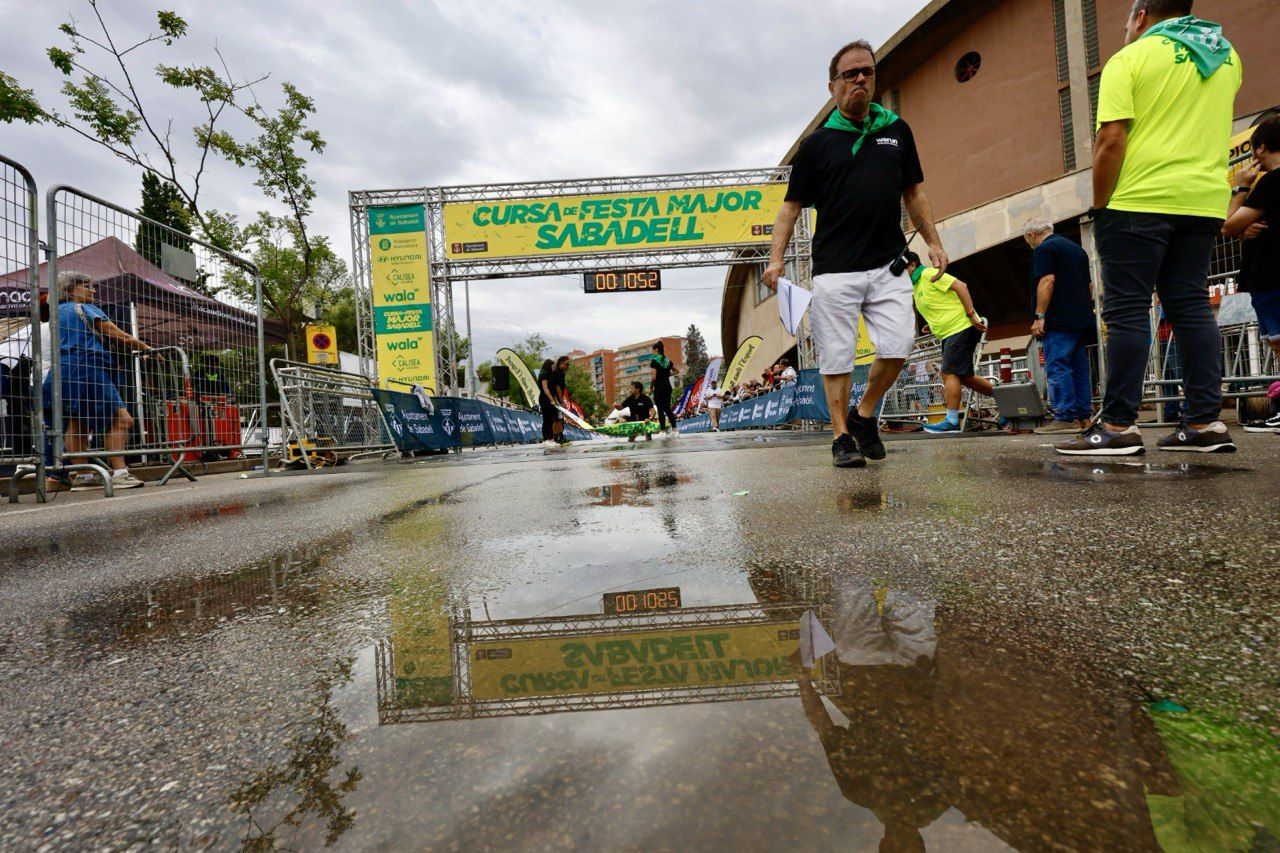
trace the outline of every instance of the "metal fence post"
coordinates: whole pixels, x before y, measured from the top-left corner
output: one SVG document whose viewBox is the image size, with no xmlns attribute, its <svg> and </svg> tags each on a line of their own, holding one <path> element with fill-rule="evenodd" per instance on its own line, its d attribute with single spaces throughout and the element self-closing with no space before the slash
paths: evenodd
<svg viewBox="0 0 1280 853">
<path fill-rule="evenodd" d="M 17 502 L 20 481 L 28 472 L 35 474 L 37 502 L 46 502 L 45 465 L 45 434 L 43 412 L 43 353 L 46 342 L 42 341 L 38 281 L 39 247 L 37 186 L 29 171 L 19 163 L 0 154 L 0 270 L 7 285 L 4 317 L 22 318 L 21 305 L 14 309 L 13 302 L 26 303 L 28 350 L 26 356 L 10 347 L 6 351 L 6 359 L 12 358 L 5 384 L 5 418 L 0 424 L 0 464 L 13 464 L 9 493 L 10 502 Z M 22 419 L 8 409 L 16 403 L 19 412 L 24 404 L 31 409 L 24 428 Z M 30 363 L 26 380 L 29 390 L 22 388 L 24 356 Z M 9 342 L 20 330 L 7 330 Z M 27 453 L 20 452 L 19 447 L 29 442 Z M 12 267 L 26 264 L 26 273 Z M 24 463 L 34 467 L 26 470 Z"/>
</svg>

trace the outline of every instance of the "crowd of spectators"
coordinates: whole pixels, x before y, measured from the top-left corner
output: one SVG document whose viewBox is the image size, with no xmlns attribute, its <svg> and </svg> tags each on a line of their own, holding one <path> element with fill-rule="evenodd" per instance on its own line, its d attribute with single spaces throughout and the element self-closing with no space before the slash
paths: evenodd
<svg viewBox="0 0 1280 853">
<path fill-rule="evenodd" d="M 723 406 L 743 402 L 779 389 L 796 381 L 798 376 L 797 372 L 788 359 L 783 358 L 768 367 L 758 379 L 749 379 L 730 386 L 718 388 L 718 398 Z M 708 395 L 704 390 L 701 400 L 697 406 L 687 406 L 678 418 L 682 421 L 709 412 Z"/>
</svg>

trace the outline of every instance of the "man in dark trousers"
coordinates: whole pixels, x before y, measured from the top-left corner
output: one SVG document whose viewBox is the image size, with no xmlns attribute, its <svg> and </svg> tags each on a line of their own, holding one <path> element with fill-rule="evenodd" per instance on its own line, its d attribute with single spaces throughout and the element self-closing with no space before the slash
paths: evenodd
<svg viewBox="0 0 1280 853">
<path fill-rule="evenodd" d="M 1212 247 L 1225 219 L 1231 194 L 1228 161 L 1235 97 L 1243 78 L 1240 58 L 1217 24 L 1192 16 L 1193 0 L 1136 0 L 1128 16 L 1125 46 L 1108 61 L 1101 75 L 1097 112 L 1098 130 L 1092 171 L 1095 227 L 1104 280 L 1103 318 L 1107 328 L 1107 380 L 1102 409 L 1096 423 L 1080 438 L 1056 446 L 1059 453 L 1070 455 L 1135 455 L 1146 451 L 1136 424 L 1151 343 L 1150 310 L 1156 292 L 1179 344 L 1186 400 L 1185 423 L 1157 443 L 1160 451 L 1233 452 L 1237 449 L 1220 417 L 1222 402 L 1221 335 L 1209 301 L 1207 284 Z"/>
<path fill-rule="evenodd" d="M 1254 129 L 1251 139 L 1254 161 L 1237 174 L 1230 207 L 1231 214 L 1222 230 L 1227 236 L 1244 237 L 1240 290 L 1249 293 L 1258 324 L 1259 334 L 1280 360 L 1280 117 L 1272 117 Z M 1262 421 L 1245 425 L 1245 431 L 1280 433 L 1280 412 Z M 1264 172 L 1259 180 L 1259 168 Z"/>
<path fill-rule="evenodd" d="M 822 127 L 802 141 L 794 157 L 788 191 L 773 226 L 770 259 L 762 277 L 768 288 L 776 289 L 795 223 L 805 207 L 814 207 L 818 214 L 813 246 L 813 296 L 809 311 L 810 329 L 815 342 L 834 434 L 832 454 L 835 467 L 864 467 L 867 459 L 885 459 L 886 451 L 878 433 L 875 414 L 881 399 L 900 373 L 914 342 L 915 326 L 911 281 L 900 258 L 907 246 L 899 215 L 903 204 L 928 247 L 929 260 L 939 279 L 949 263 L 934 225 L 931 207 L 922 188 L 923 174 L 911 129 L 897 115 L 873 101 L 877 63 L 870 43 L 859 40 L 843 46 L 830 61 L 828 87 L 836 106 Z M 848 410 L 859 314 L 878 350 L 865 390 L 857 405 Z"/>
<path fill-rule="evenodd" d="M 1037 218 L 1029 221 L 1023 227 L 1023 237 L 1033 250 L 1031 280 L 1034 311 L 1032 334 L 1041 341 L 1051 403 L 1055 417 L 1053 422 L 1034 431 L 1038 434 L 1081 433 L 1092 414 L 1092 384 L 1087 349 L 1096 337 L 1096 319 L 1093 304 L 1089 258 L 1084 249 L 1072 241 L 1054 233 L 1052 221 Z"/>
</svg>

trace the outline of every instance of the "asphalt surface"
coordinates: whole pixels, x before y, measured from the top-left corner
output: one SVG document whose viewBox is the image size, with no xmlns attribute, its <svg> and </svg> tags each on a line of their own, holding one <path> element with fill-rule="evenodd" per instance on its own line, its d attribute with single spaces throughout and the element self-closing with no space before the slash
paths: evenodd
<svg viewBox="0 0 1280 853">
<path fill-rule="evenodd" d="M 769 432 L 742 436 L 693 436 L 628 446 L 590 442 L 552 453 L 524 447 L 404 464 L 360 464 L 328 475 L 242 479 L 235 474 L 125 492 L 110 500 L 82 493 L 0 511 L 0 849 L 166 846 L 230 848 L 263 841 L 298 848 L 548 849 L 919 849 L 1278 849 L 1280 834 L 1280 436 L 1239 435 L 1242 453 L 1207 457 L 1159 453 L 1119 462 L 1056 459 L 1036 436 L 892 441 L 888 459 L 861 472 L 831 469 L 827 443 Z M 635 687 L 610 687 L 591 700 L 610 709 L 471 719 L 448 643 L 450 621 L 503 620 L 501 631 L 524 630 L 532 620 L 600 614 L 604 592 L 678 586 L 683 608 L 791 603 L 816 612 L 837 644 L 819 676 L 773 681 L 777 697 L 683 704 L 679 689 L 637 708 Z M 637 670 L 616 666 L 609 675 L 625 681 Z"/>
</svg>

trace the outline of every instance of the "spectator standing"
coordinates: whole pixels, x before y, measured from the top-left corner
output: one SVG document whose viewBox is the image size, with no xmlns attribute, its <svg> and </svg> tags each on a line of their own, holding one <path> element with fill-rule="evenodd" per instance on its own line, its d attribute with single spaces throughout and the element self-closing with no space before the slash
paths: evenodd
<svg viewBox="0 0 1280 853">
<path fill-rule="evenodd" d="M 944 273 L 948 260 L 934 225 L 931 207 L 922 188 L 923 174 L 911 129 L 896 114 L 873 101 L 877 65 L 872 47 L 864 40 L 842 46 L 829 63 L 829 90 L 837 106 L 821 127 L 802 141 L 793 159 L 789 187 L 773 226 L 770 259 L 761 279 L 773 290 L 784 271 L 784 255 L 796 221 L 805 207 L 814 207 L 818 214 L 813 246 L 813 297 L 808 311 L 833 428 L 832 456 L 835 467 L 863 467 L 869 459 L 884 459 L 886 454 L 875 420 L 878 404 L 901 372 L 904 360 L 911 351 L 915 330 L 911 285 L 900 257 L 907 246 L 900 219 L 903 205 L 927 245 L 931 264 Z M 849 405 L 859 314 L 878 350 L 864 393 L 855 407 Z"/>
<path fill-rule="evenodd" d="M 1241 274 L 1240 290 L 1249 293 L 1258 322 L 1259 333 L 1280 362 L 1280 118 L 1272 118 L 1258 125 L 1250 139 L 1255 163 L 1237 175 L 1230 205 L 1230 215 L 1222 230 L 1228 236 L 1254 236 L 1244 241 Z M 1245 425 L 1246 431 L 1280 433 L 1280 413 L 1262 421 Z"/>
<path fill-rule="evenodd" d="M 542 418 L 542 436 L 544 446 L 552 448 L 557 446 L 556 435 L 556 424 L 561 420 L 561 414 L 556 405 L 558 398 L 558 381 L 555 363 L 550 359 L 545 359 L 537 377 L 539 392 L 538 402 Z"/>
<path fill-rule="evenodd" d="M 112 469 L 111 480 L 113 488 L 135 488 L 144 485 L 127 468 L 122 452 L 134 422 L 125 405 L 112 376 L 114 360 L 107 344 L 122 345 L 137 351 L 151 350 L 150 346 L 116 326 L 94 302 L 96 289 L 91 277 L 81 272 L 65 271 L 57 276 L 60 384 L 64 415 L 67 419 L 65 430 L 65 451 L 72 460 L 83 462 L 87 455 L 90 435 L 100 434 Z M 72 478 L 71 490 L 96 489 L 96 479 L 92 473 L 81 473 Z M 52 374 L 44 379 L 44 397 L 51 402 Z"/>
<path fill-rule="evenodd" d="M 779 369 L 775 374 L 775 381 L 777 385 L 782 386 L 793 383 L 797 380 L 797 372 L 791 365 L 788 359 L 784 358 L 778 362 Z"/>
<path fill-rule="evenodd" d="M 719 431 L 720 416 L 723 408 L 724 392 L 718 385 L 716 380 L 712 378 L 710 387 L 705 394 L 705 401 L 711 424 L 712 431 Z"/>
<path fill-rule="evenodd" d="M 1057 446 L 1057 452 L 1070 455 L 1134 455 L 1146 450 L 1136 423 L 1150 347 L 1149 311 L 1153 292 L 1157 293 L 1178 340 L 1187 404 L 1184 424 L 1157 443 L 1161 451 L 1232 452 L 1237 449 L 1220 417 L 1222 400 L 1222 361 L 1219 329 L 1209 303 L 1207 283 L 1212 247 L 1226 216 L 1231 190 L 1227 178 L 1234 98 L 1242 83 L 1241 60 L 1218 25 L 1192 16 L 1193 0 L 1136 0 L 1128 16 L 1125 46 L 1108 61 L 1101 76 L 1097 114 L 1098 128 L 1092 173 L 1097 243 L 1104 271 L 1104 318 L 1108 330 L 1106 391 L 1098 420 L 1081 438 Z"/>
<path fill-rule="evenodd" d="M 1034 431 L 1038 434 L 1080 433 L 1085 429 L 1092 412 L 1092 383 L 1087 347 L 1096 340 L 1096 319 L 1092 294 L 1090 265 L 1087 253 L 1075 242 L 1054 233 L 1052 222 L 1046 219 L 1031 219 L 1023 227 L 1024 238 L 1033 251 L 1031 282 L 1034 311 L 1032 333 L 1041 343 L 1054 421 Z"/>
<path fill-rule="evenodd" d="M 665 356 L 665 349 L 662 341 L 657 341 L 653 346 L 650 367 L 653 372 L 651 385 L 654 405 L 657 411 L 657 416 L 660 429 L 665 432 L 670 428 L 670 435 L 676 436 L 675 419 L 671 411 L 671 403 L 672 391 L 671 376 L 673 369 L 673 362 Z"/>
<path fill-rule="evenodd" d="M 909 251 L 907 270 L 912 280 L 914 304 L 928 325 L 928 330 L 941 341 L 941 368 L 946 414 L 940 422 L 925 426 L 925 432 L 936 435 L 961 432 L 959 413 L 963 386 L 987 396 L 992 395 L 992 383 L 985 378 L 975 375 L 974 364 L 975 352 L 986 327 L 973 304 L 967 284 L 946 273 L 935 281 L 935 270 L 921 264 L 918 255 Z"/>
</svg>

